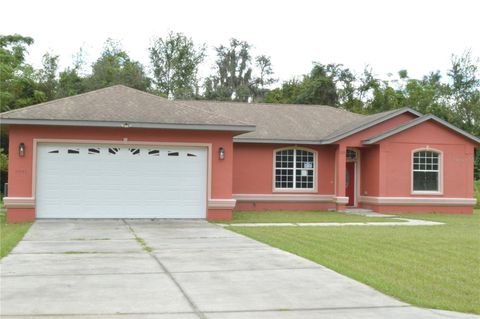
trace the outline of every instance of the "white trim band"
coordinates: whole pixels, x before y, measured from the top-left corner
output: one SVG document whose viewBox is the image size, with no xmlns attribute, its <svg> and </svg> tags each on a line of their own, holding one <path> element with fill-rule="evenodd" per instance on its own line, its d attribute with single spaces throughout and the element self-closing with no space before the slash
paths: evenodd
<svg viewBox="0 0 480 319">
<path fill-rule="evenodd" d="M 335 197 L 334 199 L 336 204 L 348 204 L 349 201 L 349 197 Z"/>
<path fill-rule="evenodd" d="M 335 197 L 334 195 L 321 195 L 299 194 L 235 194 L 231 195 L 239 202 L 280 202 L 333 202 Z"/>
<path fill-rule="evenodd" d="M 3 199 L 5 207 L 8 209 L 9 208 L 35 208 L 35 198 L 33 197 L 4 197 Z"/>
<path fill-rule="evenodd" d="M 447 206 L 474 206 L 477 201 L 475 198 L 449 198 L 439 197 L 441 198 L 433 197 L 382 197 L 364 196 L 360 196 L 359 201 L 363 203 L 381 205 L 400 205 L 404 206 L 411 205 L 424 205 Z"/>
<path fill-rule="evenodd" d="M 208 202 L 208 208 L 211 209 L 232 209 L 234 208 L 236 204 L 236 200 L 234 199 L 209 199 Z"/>
</svg>

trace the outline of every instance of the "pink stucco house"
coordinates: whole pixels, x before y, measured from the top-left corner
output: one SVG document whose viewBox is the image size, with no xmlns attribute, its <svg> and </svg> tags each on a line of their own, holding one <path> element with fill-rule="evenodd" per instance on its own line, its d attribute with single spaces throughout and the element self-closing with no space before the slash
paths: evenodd
<svg viewBox="0 0 480 319">
<path fill-rule="evenodd" d="M 432 115 L 424 115 L 407 108 L 366 116 L 327 106 L 254 104 L 202 101 L 172 101 L 123 86 L 114 86 L 108 88 L 3 113 L 0 117 L 2 129 L 9 129 L 9 162 L 8 195 L 4 198 L 9 222 L 29 221 L 38 218 L 191 218 L 230 219 L 233 210 L 341 210 L 348 206 L 367 208 L 380 212 L 425 212 L 472 213 L 475 202 L 473 195 L 473 166 L 474 148 L 480 146 L 480 139 Z"/>
</svg>

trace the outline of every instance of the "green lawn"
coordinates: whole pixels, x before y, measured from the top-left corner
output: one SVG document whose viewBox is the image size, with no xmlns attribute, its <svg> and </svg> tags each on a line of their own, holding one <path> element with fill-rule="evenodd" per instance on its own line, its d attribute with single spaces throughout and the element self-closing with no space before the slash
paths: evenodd
<svg viewBox="0 0 480 319">
<path fill-rule="evenodd" d="M 419 306 L 480 314 L 480 210 L 476 210 L 475 215 L 404 215 L 413 218 L 445 222 L 446 225 L 406 227 L 402 226 L 370 227 L 355 226 L 339 227 L 231 227 L 229 229 L 273 246 L 304 257 L 371 286 L 380 291 L 404 301 Z"/>
<path fill-rule="evenodd" d="M 4 213 L 0 213 L 0 258 L 6 256 L 16 245 L 23 237 L 28 230 L 32 223 L 6 224 L 6 218 Z"/>
<path fill-rule="evenodd" d="M 235 212 L 232 220 L 228 221 L 220 221 L 217 223 L 227 223 L 231 224 L 246 223 L 292 223 L 325 222 L 377 222 L 400 221 L 400 220 L 389 218 L 368 217 L 335 212 L 309 211 L 267 211 L 263 212 Z"/>
</svg>

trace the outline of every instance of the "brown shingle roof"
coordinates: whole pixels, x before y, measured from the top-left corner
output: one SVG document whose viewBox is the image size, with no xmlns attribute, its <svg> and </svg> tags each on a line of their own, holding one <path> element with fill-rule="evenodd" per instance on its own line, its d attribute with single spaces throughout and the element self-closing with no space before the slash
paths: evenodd
<svg viewBox="0 0 480 319">
<path fill-rule="evenodd" d="M 103 127 L 106 122 L 111 124 L 118 123 L 129 123 L 132 127 L 139 126 L 147 127 L 151 124 L 189 125 L 214 127 L 212 126 L 235 126 L 244 131 L 249 131 L 255 129 L 251 124 L 212 112 L 193 107 L 181 101 L 173 101 L 121 85 L 116 85 L 110 87 L 78 95 L 72 96 L 2 113 L 0 119 L 7 124 L 22 120 L 42 120 L 48 123 L 60 125 L 64 121 L 74 124 L 82 125 L 95 126 L 95 123 Z"/>
<path fill-rule="evenodd" d="M 413 113 L 419 114 L 409 109 L 402 109 L 366 116 L 328 106 L 316 105 L 265 104 L 229 102 L 201 101 L 173 101 L 121 85 L 111 87 L 14 110 L 0 114 L 0 121 L 5 124 L 31 124 L 87 126 L 106 126 L 115 127 L 122 126 L 156 128 L 176 128 L 238 131 L 246 133 L 234 138 L 236 142 L 319 144 L 331 143 L 343 137 L 407 110 Z"/>
<path fill-rule="evenodd" d="M 197 101 L 187 101 L 188 104 L 219 114 L 232 117 L 242 121 L 252 123 L 256 125 L 256 130 L 236 137 L 235 141 L 248 141 L 265 142 L 274 141 L 307 142 L 309 141 L 317 143 L 326 136 L 342 126 L 365 117 L 365 116 L 329 106 L 315 105 L 262 104 L 252 103 Z"/>
</svg>

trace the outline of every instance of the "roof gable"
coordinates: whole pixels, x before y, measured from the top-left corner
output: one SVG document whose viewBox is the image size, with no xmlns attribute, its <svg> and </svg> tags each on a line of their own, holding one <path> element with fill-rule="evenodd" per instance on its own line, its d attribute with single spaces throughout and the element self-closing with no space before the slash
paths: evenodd
<svg viewBox="0 0 480 319">
<path fill-rule="evenodd" d="M 420 117 L 422 114 L 414 110 L 407 107 L 398 109 L 384 112 L 371 115 L 342 127 L 328 136 L 327 135 L 323 141 L 322 140 L 323 144 L 329 144 L 333 143 L 367 129 L 381 123 L 391 119 L 402 114 L 406 113 L 410 113 L 416 116 Z"/>
<path fill-rule="evenodd" d="M 475 143 L 480 144 L 480 138 L 473 135 L 445 121 L 431 114 L 427 114 L 411 121 L 371 137 L 363 141 L 363 144 L 369 145 L 370 144 L 374 144 L 389 137 L 397 134 L 404 131 L 430 120 L 434 121 L 439 124 L 448 128 L 470 140 L 474 141 Z"/>
</svg>

